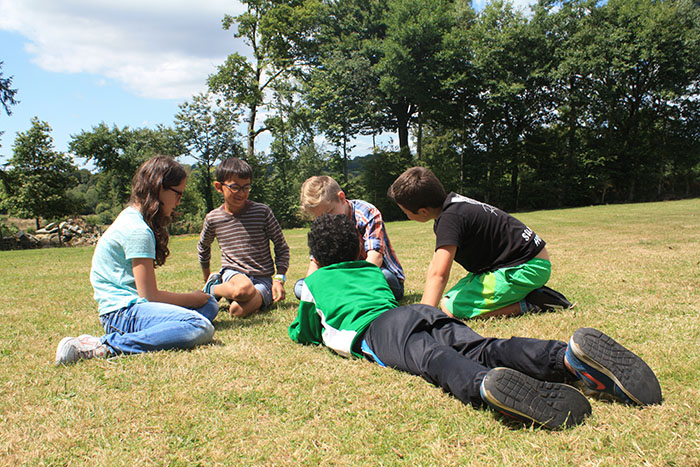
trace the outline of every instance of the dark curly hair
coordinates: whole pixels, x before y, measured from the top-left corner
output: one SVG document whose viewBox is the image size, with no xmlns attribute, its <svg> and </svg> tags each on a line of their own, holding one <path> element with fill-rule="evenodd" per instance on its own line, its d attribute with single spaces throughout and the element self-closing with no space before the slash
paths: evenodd
<svg viewBox="0 0 700 467">
<path fill-rule="evenodd" d="M 156 241 L 156 251 L 155 266 L 159 266 L 164 264 L 169 253 L 168 245 L 169 235 L 166 226 L 171 222 L 171 218 L 163 216 L 160 207 L 159 193 L 161 189 L 179 185 L 187 176 L 185 169 L 170 156 L 159 155 L 151 158 L 142 164 L 133 178 L 130 204 L 138 205 L 145 222 L 153 231 Z"/>
<path fill-rule="evenodd" d="M 315 219 L 308 235 L 308 244 L 311 254 L 321 267 L 343 262 L 358 260 L 360 244 L 360 238 L 355 223 L 347 216 L 343 214 L 337 215 L 325 214 Z"/>
</svg>

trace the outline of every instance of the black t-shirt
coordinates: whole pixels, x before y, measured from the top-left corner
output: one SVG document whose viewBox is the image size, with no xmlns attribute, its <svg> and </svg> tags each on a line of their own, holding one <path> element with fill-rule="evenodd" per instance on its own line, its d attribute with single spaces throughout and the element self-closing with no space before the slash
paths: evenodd
<svg viewBox="0 0 700 467">
<path fill-rule="evenodd" d="M 522 264 L 537 256 L 546 244 L 537 234 L 511 215 L 489 205 L 451 192 L 446 198 L 441 215 L 435 220 L 434 227 L 436 238 L 436 248 L 453 245 L 457 246 L 455 261 L 469 271 L 477 274 Z"/>
</svg>

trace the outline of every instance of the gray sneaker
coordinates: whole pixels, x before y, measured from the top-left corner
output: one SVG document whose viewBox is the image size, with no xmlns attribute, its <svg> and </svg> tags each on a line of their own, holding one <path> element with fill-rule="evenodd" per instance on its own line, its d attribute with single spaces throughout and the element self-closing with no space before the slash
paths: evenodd
<svg viewBox="0 0 700 467">
<path fill-rule="evenodd" d="M 99 358 L 106 358 L 111 354 L 106 345 L 102 344 L 99 338 L 91 335 L 82 335 L 77 337 L 66 337 L 61 340 L 57 348 L 56 355 L 56 365 L 67 364 L 74 363 L 82 359 Z"/>
<path fill-rule="evenodd" d="M 222 275 L 216 271 L 215 273 L 211 273 L 206 282 L 202 290 L 205 293 L 209 294 L 213 296 L 217 299 L 221 298 L 214 295 L 213 290 L 214 286 L 218 285 L 222 283 Z"/>
</svg>

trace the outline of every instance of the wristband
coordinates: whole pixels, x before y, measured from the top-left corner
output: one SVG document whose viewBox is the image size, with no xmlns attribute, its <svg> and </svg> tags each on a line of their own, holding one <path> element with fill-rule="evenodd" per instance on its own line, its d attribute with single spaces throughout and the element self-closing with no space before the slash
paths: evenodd
<svg viewBox="0 0 700 467">
<path fill-rule="evenodd" d="M 273 276 L 273 279 L 281 282 L 284 283 L 286 282 L 286 276 L 283 274 L 277 274 Z"/>
</svg>

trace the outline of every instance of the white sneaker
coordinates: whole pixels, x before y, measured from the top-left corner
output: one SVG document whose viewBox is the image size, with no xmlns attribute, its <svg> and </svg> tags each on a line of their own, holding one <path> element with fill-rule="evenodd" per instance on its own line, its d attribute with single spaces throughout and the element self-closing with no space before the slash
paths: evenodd
<svg viewBox="0 0 700 467">
<path fill-rule="evenodd" d="M 56 357 L 56 365 L 76 363 L 80 359 L 101 358 L 105 358 L 109 356 L 110 352 L 106 345 L 102 344 L 99 338 L 91 335 L 82 335 L 76 338 L 72 337 L 66 337 L 61 340 L 57 348 Z"/>
</svg>

